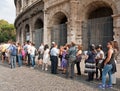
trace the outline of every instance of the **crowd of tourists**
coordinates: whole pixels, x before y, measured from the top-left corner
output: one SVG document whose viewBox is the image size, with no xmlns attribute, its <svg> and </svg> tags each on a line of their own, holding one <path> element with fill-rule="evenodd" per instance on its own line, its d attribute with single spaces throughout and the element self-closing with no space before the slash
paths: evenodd
<svg viewBox="0 0 120 91">
<path fill-rule="evenodd" d="M 37 50 L 35 47 L 35 44 L 30 42 L 30 41 L 25 42 L 24 45 L 19 44 L 21 43 L 17 43 L 10 41 L 7 42 L 9 43 L 4 43 L 0 45 L 1 57 L 2 63 L 4 63 L 4 61 L 7 61 L 11 68 L 12 69 L 16 68 L 17 63 L 19 67 L 22 67 L 25 63 L 25 65 L 30 67 L 30 68 L 34 69 L 36 65 L 39 67 L 41 67 L 41 70 L 49 71 L 49 62 L 51 62 L 51 67 L 50 69 L 52 74 L 58 74 L 58 70 L 61 70 L 64 75 L 65 73 L 66 78 L 71 78 L 72 80 L 75 76 L 74 68 L 76 64 L 77 71 L 77 75 L 81 75 L 81 69 L 80 64 L 83 56 L 84 54 L 85 60 L 84 58 L 85 67 L 84 71 L 87 75 L 88 73 L 88 79 L 85 81 L 93 81 L 94 79 L 98 80 L 102 80 L 102 84 L 99 85 L 99 88 L 105 89 L 106 88 L 112 88 L 113 84 L 116 84 L 115 72 L 117 72 L 116 66 L 117 58 L 117 57 L 119 53 L 118 43 L 116 41 L 112 41 L 108 42 L 107 46 L 108 50 L 106 53 L 103 51 L 102 45 L 99 45 L 95 46 L 94 44 L 90 45 L 88 50 L 83 52 L 82 47 L 82 45 L 77 45 L 73 42 L 70 43 L 72 44 L 67 44 L 63 46 L 59 46 L 61 47 L 59 49 L 58 46 L 55 42 L 52 42 L 52 44 L 50 48 L 49 48 L 48 44 L 45 44 L 45 46 L 42 42 L 40 46 Z M 106 76 L 108 72 L 109 78 L 109 82 L 110 83 L 106 84 Z M 60 66 L 58 69 L 58 62 L 60 59 Z M 97 75 L 94 77 L 95 73 Z M 35 60 L 36 58 L 37 55 L 37 60 Z"/>
</svg>

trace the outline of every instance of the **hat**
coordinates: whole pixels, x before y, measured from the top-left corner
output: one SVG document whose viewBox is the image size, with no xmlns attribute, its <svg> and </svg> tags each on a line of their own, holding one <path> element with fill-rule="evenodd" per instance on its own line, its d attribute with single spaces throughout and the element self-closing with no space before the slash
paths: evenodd
<svg viewBox="0 0 120 91">
<path fill-rule="evenodd" d="M 55 42 L 52 42 L 52 44 L 55 44 Z"/>
</svg>

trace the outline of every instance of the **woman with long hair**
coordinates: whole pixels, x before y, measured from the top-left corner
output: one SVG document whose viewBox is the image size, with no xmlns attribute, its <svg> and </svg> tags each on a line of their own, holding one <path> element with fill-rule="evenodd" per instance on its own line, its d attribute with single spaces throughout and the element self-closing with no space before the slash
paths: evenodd
<svg viewBox="0 0 120 91">
<path fill-rule="evenodd" d="M 42 70 L 46 70 L 47 71 L 48 70 L 48 66 L 49 56 L 49 50 L 50 52 L 49 47 L 46 43 L 46 45 L 44 47 L 43 59 Z"/>
<path fill-rule="evenodd" d="M 119 50 L 118 43 L 117 41 L 113 41 L 114 43 L 114 49 L 115 61 L 116 65 L 118 61 Z M 112 84 L 115 85 L 116 83 L 116 74 L 114 74 L 116 73 L 112 74 Z"/>
<path fill-rule="evenodd" d="M 77 71 L 77 75 L 81 75 L 81 71 L 80 64 L 82 57 L 82 46 L 80 45 L 78 45 L 78 49 L 76 55 L 77 59 L 76 57 L 76 63 Z"/>
<path fill-rule="evenodd" d="M 114 48 L 113 50 L 114 46 L 114 42 L 112 41 L 111 41 L 107 43 L 107 47 L 108 49 L 106 57 L 104 61 L 104 65 L 102 75 L 102 84 L 99 85 L 99 88 L 103 89 L 108 88 L 112 88 L 112 74 L 116 72 L 116 67 L 114 59 L 115 58 L 114 55 Z M 106 77 L 107 73 L 109 76 L 109 82 L 106 86 Z"/>
</svg>

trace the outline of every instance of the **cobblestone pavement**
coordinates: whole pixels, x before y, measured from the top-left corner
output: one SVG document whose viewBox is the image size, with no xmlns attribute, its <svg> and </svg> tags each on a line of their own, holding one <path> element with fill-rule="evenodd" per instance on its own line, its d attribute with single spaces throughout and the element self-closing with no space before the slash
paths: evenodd
<svg viewBox="0 0 120 91">
<path fill-rule="evenodd" d="M 42 69 L 37 67 L 35 69 L 31 69 L 31 68 L 25 66 L 21 67 L 17 67 L 14 69 L 10 69 L 9 65 L 5 63 L 4 64 L 0 62 L 0 91 L 103 91 L 97 88 L 97 87 L 100 82 L 96 81 L 90 82 L 85 82 L 86 76 L 82 71 L 82 76 L 77 76 L 73 79 L 66 79 L 64 75 L 59 72 L 59 74 L 55 75 L 50 74 L 50 71 L 45 72 L 40 70 Z M 104 91 L 120 91 L 120 69 L 118 74 L 117 72 L 117 85 L 116 85 L 111 89 L 107 89 Z M 118 66 L 120 66 L 119 64 Z"/>
</svg>

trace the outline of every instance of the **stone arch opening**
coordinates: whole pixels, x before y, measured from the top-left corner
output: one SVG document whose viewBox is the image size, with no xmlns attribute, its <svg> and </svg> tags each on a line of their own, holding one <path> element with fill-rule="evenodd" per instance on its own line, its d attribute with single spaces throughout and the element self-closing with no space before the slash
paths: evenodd
<svg viewBox="0 0 120 91">
<path fill-rule="evenodd" d="M 108 17 L 112 15 L 113 13 L 112 9 L 109 7 L 107 7 L 103 6 L 105 7 L 100 7 L 96 9 L 93 11 L 91 11 L 88 17 L 88 19 L 92 19 L 104 17 Z"/>
<path fill-rule="evenodd" d="M 51 34 L 52 38 L 51 36 L 51 41 L 53 41 L 57 43 L 59 45 L 57 46 L 65 45 L 67 42 L 67 25 L 68 19 L 66 15 L 62 12 L 60 12 L 56 13 L 53 17 L 53 24 Z"/>
<path fill-rule="evenodd" d="M 36 48 L 39 48 L 39 46 L 42 42 L 43 44 L 43 36 L 44 38 L 43 33 L 44 32 L 43 27 L 44 25 L 42 20 L 41 19 L 37 19 L 34 25 L 34 29 L 35 33 L 33 37 L 33 40 L 34 38 Z"/>
<path fill-rule="evenodd" d="M 30 41 L 30 28 L 28 24 L 25 26 L 25 27 L 24 40 L 25 41 Z"/>
<path fill-rule="evenodd" d="M 113 39 L 113 34 L 114 36 L 113 29 L 113 20 L 111 16 L 113 15 L 113 11 L 111 7 L 106 3 L 101 1 L 97 2 L 95 2 L 89 5 L 89 8 L 86 14 L 87 18 L 86 16 L 86 22 L 83 22 L 83 27 L 84 25 L 83 29 L 82 34 L 83 32 L 83 44 L 85 49 L 88 49 L 90 44 L 93 44 L 97 45 L 101 44 L 106 52 L 106 45 L 108 41 L 112 41 Z M 91 7 L 91 11 L 90 9 Z M 88 37 L 85 37 L 86 36 Z"/>
</svg>

